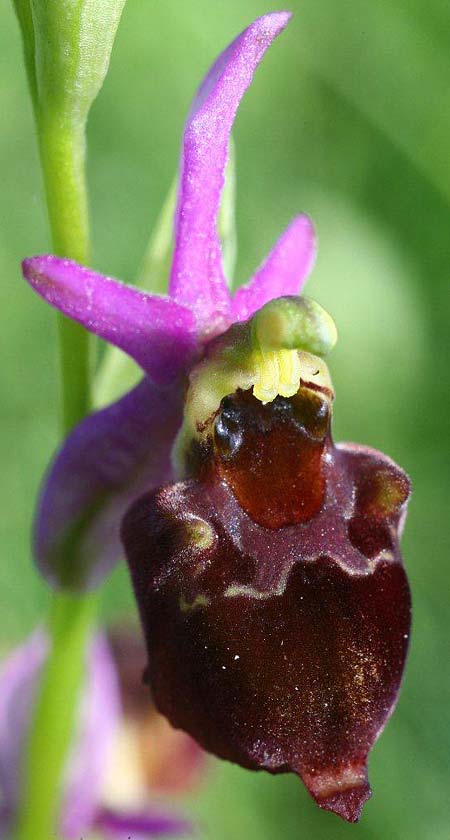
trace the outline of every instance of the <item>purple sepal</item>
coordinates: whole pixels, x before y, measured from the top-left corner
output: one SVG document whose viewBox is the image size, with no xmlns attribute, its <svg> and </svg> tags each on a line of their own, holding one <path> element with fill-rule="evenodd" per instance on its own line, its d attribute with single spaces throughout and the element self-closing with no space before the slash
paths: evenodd
<svg viewBox="0 0 450 840">
<path fill-rule="evenodd" d="M 86 329 L 126 352 L 157 384 L 165 384 L 172 381 L 185 367 L 196 345 L 196 329 L 194 315 L 190 310 L 170 299 L 149 294 L 93 271 L 72 261 L 52 256 L 36 256 L 23 261 L 24 277 L 37 292 L 49 303 L 67 316 L 83 325 Z"/>
<path fill-rule="evenodd" d="M 250 84 L 255 70 L 270 44 L 286 25 L 290 17 L 288 11 L 264 15 L 254 22 L 235 39 L 218 58 L 200 87 L 190 112 L 184 132 L 180 170 L 180 186 L 175 228 L 175 247 L 170 284 L 170 294 L 180 303 L 190 306 L 196 313 L 203 330 L 209 334 L 219 331 L 228 325 L 230 318 L 230 297 L 223 274 L 220 243 L 217 230 L 217 218 L 228 152 L 229 137 L 239 102 Z"/>
<path fill-rule="evenodd" d="M 232 303 L 232 313 L 233 321 L 239 321 L 246 320 L 265 304 L 272 299 L 283 296 L 300 294 L 302 288 L 313 266 L 316 253 L 316 240 L 313 226 L 311 220 L 305 215 L 300 215 L 293 220 L 276 243 L 274 247 L 248 284 L 238 289 L 234 296 Z"/>
<path fill-rule="evenodd" d="M 170 451 L 182 414 L 182 397 L 177 387 L 159 389 L 146 378 L 138 386 L 114 404 L 91 415 L 75 427 L 54 459 L 44 483 L 35 521 L 35 553 L 40 570 L 51 584 L 79 590 L 92 587 L 99 582 L 121 555 L 119 536 L 120 519 L 130 502 L 143 492 L 171 477 Z"/>
<path fill-rule="evenodd" d="M 105 809 L 100 810 L 96 819 L 96 827 L 113 840 L 129 840 L 131 831 L 132 840 L 137 840 L 154 837 L 176 836 L 181 835 L 186 836 L 192 834 L 193 829 L 192 824 L 185 819 L 155 809 L 150 811 L 144 811 L 140 813 L 115 812 Z"/>
</svg>

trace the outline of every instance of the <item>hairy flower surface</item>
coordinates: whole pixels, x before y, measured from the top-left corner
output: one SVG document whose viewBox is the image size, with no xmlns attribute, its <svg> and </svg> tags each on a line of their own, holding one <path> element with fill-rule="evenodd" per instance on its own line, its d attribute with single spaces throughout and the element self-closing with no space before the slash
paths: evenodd
<svg viewBox="0 0 450 840">
<path fill-rule="evenodd" d="M 99 635 L 92 640 L 88 653 L 86 678 L 78 711 L 75 736 L 65 769 L 60 819 L 60 831 L 65 840 L 76 840 L 94 830 L 110 840 L 121 840 L 134 831 L 133 837 L 147 838 L 190 833 L 191 827 L 187 821 L 161 808 L 118 811 L 109 809 L 102 800 L 103 783 L 114 751 L 114 740 L 121 720 L 121 706 L 116 667 L 106 640 L 103 636 Z M 48 639 L 43 631 L 37 631 L 20 647 L 15 650 L 0 666 L 0 836 L 10 837 L 21 794 L 21 768 L 24 750 L 41 673 L 48 654 Z"/>
<path fill-rule="evenodd" d="M 334 392 L 323 356 L 333 347 L 337 334 L 332 319 L 317 303 L 298 295 L 315 257 L 314 229 L 305 215 L 293 220 L 248 284 L 231 296 L 223 273 L 217 220 L 232 124 L 240 101 L 265 50 L 286 24 L 290 15 L 281 11 L 256 20 L 219 56 L 197 93 L 184 130 L 174 237 L 175 247 L 167 297 L 147 294 L 70 262 L 47 255 L 24 261 L 24 276 L 46 301 L 130 355 L 147 374 L 141 383 L 115 404 L 92 415 L 74 429 L 51 466 L 41 497 L 36 526 L 36 554 L 41 569 L 52 582 L 73 589 L 94 585 L 120 555 L 119 526 L 126 509 L 122 534 L 149 652 L 148 678 L 158 707 L 172 723 L 193 735 L 206 749 L 249 768 L 298 773 L 319 805 L 355 822 L 369 793 L 366 766 L 368 753 L 395 705 L 406 655 L 410 616 L 409 593 L 398 545 L 409 489 L 408 478 L 390 459 L 373 450 L 349 444 L 334 446 L 330 429 Z"/>
</svg>

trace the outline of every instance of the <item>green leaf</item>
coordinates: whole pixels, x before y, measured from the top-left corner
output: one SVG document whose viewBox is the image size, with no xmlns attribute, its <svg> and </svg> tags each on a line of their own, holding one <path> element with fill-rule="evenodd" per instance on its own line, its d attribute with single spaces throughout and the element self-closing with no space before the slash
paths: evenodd
<svg viewBox="0 0 450 840">
<path fill-rule="evenodd" d="M 108 69 L 112 47 L 125 0 L 35 0 L 30 0 L 35 42 L 35 67 L 40 115 L 50 112 L 57 113 L 65 126 L 71 125 L 74 129 L 84 127 L 89 110 L 101 87 Z M 24 0 L 16 0 L 16 4 L 24 5 Z"/>
<path fill-rule="evenodd" d="M 61 255 L 86 263 L 89 258 L 88 213 L 85 180 L 85 129 L 89 110 L 101 87 L 108 68 L 113 43 L 125 0 L 13 0 L 22 33 L 27 73 L 37 127 L 54 250 Z"/>
<path fill-rule="evenodd" d="M 87 240 L 88 213 L 85 183 L 85 129 L 89 110 L 99 91 L 105 77 L 116 32 L 125 0 L 49 0 L 31 0 L 31 6 L 35 45 L 34 53 L 37 97 L 37 123 L 54 249 L 59 254 L 71 257 L 81 262 L 89 261 L 89 252 L 83 245 Z M 74 198 L 75 214 L 67 196 L 68 188 Z"/>
<path fill-rule="evenodd" d="M 23 41 L 25 62 L 28 81 L 33 107 L 36 114 L 37 106 L 37 85 L 35 67 L 35 45 L 34 30 L 30 0 L 13 0 L 13 2 L 20 27 Z"/>
</svg>

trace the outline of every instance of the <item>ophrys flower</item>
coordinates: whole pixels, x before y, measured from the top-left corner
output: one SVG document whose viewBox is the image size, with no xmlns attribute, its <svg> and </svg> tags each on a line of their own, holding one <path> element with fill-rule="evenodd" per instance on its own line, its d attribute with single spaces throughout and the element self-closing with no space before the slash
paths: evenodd
<svg viewBox="0 0 450 840">
<path fill-rule="evenodd" d="M 207 749 L 250 768 L 299 773 L 318 804 L 354 822 L 370 792 L 365 771 L 368 752 L 394 707 L 405 660 L 409 630 L 409 593 L 397 543 L 409 492 L 408 478 L 391 460 L 373 450 L 350 445 L 335 446 L 329 434 L 334 392 L 323 357 L 337 337 L 333 321 L 317 303 L 297 296 L 314 259 L 314 230 L 305 215 L 294 219 L 250 282 L 231 296 L 222 268 L 217 218 L 232 123 L 239 103 L 266 48 L 287 23 L 288 13 L 273 13 L 254 22 L 217 59 L 195 98 L 183 136 L 173 262 L 167 298 L 150 295 L 56 257 L 36 257 L 24 262 L 25 277 L 48 302 L 130 355 L 146 372 L 142 383 L 112 406 L 91 416 L 73 431 L 51 467 L 37 518 L 36 549 L 39 565 L 52 580 L 74 588 L 95 584 L 118 556 L 119 521 L 132 500 L 137 500 L 124 520 L 123 537 L 150 655 L 149 677 L 157 704 L 173 723 L 194 735 Z"/>
</svg>

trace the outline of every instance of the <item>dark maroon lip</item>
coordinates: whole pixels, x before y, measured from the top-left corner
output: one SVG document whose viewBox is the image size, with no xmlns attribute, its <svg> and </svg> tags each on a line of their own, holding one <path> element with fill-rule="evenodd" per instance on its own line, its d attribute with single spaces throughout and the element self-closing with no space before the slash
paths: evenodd
<svg viewBox="0 0 450 840">
<path fill-rule="evenodd" d="M 351 822 L 357 821 L 371 792 L 367 777 L 367 757 L 396 703 L 407 651 L 410 626 L 410 593 L 400 554 L 398 532 L 410 491 L 409 479 L 397 465 L 377 451 L 350 445 L 335 447 L 330 432 L 332 402 L 328 391 L 307 382 L 293 399 L 278 398 L 263 406 L 248 392 L 239 392 L 223 400 L 206 439 L 194 444 L 188 463 L 188 479 L 143 496 L 129 511 L 123 523 L 122 534 L 147 645 L 149 682 L 158 707 L 174 725 L 186 730 L 207 750 L 249 769 L 298 773 L 320 807 L 332 811 Z"/>
</svg>

